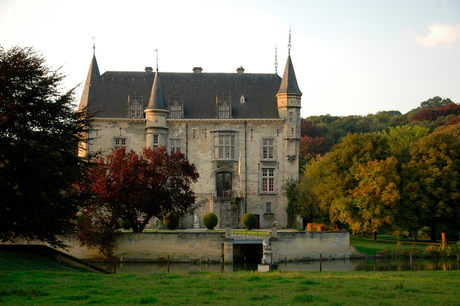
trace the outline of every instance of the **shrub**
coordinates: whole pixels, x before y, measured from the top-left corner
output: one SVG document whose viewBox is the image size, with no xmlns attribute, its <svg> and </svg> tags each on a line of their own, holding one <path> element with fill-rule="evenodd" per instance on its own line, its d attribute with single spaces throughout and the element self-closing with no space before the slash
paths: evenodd
<svg viewBox="0 0 460 306">
<path fill-rule="evenodd" d="M 82 213 L 78 213 L 80 214 L 77 214 L 75 221 L 75 224 L 78 226 L 82 224 L 83 224 L 84 220 L 85 222 L 86 216 L 86 215 Z"/>
<path fill-rule="evenodd" d="M 241 221 L 242 225 L 248 230 L 250 230 L 254 228 L 257 222 L 257 220 L 255 216 L 251 213 L 247 213 L 242 217 Z"/>
<path fill-rule="evenodd" d="M 216 226 L 218 222 L 218 218 L 216 214 L 209 212 L 211 213 L 207 213 L 203 218 L 203 224 L 207 229 L 212 230 L 213 230 L 215 226 Z"/>
<path fill-rule="evenodd" d="M 126 230 L 129 230 L 131 227 L 130 221 L 127 219 L 125 219 L 121 217 L 120 219 L 119 217 L 119 223 L 122 228 Z"/>
<path fill-rule="evenodd" d="M 174 230 L 179 224 L 179 218 L 175 215 L 177 214 L 172 213 L 168 213 L 165 217 L 163 221 L 163 224 L 168 228 L 171 230 Z"/>
</svg>

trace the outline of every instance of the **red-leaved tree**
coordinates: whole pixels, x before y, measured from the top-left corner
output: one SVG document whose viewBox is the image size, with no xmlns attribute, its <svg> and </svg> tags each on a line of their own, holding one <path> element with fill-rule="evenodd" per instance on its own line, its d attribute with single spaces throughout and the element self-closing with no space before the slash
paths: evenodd
<svg viewBox="0 0 460 306">
<path fill-rule="evenodd" d="M 447 116 L 452 114 L 458 116 L 456 115 L 460 115 L 460 105 L 454 103 L 450 103 L 446 105 L 444 105 L 436 109 L 425 109 L 421 111 L 411 118 L 410 122 L 415 121 L 433 121 L 442 116 Z"/>
<path fill-rule="evenodd" d="M 169 154 L 163 146 L 154 150 L 144 148 L 142 154 L 138 154 L 132 150 L 128 152 L 123 147 L 113 151 L 105 158 L 101 158 L 95 161 L 95 166 L 90 171 L 88 181 L 80 182 L 76 187 L 81 194 L 91 195 L 89 202 L 82 212 L 85 216 L 84 220 L 79 226 L 79 239 L 82 245 L 90 247 L 99 246 L 102 253 L 108 256 L 112 255 L 115 246 L 113 234 L 119 226 L 119 218 L 128 219 L 134 232 L 142 232 L 146 225 L 153 216 L 161 219 L 168 213 L 172 212 L 180 217 L 195 201 L 195 196 L 191 186 L 191 182 L 196 182 L 199 176 L 194 165 L 189 163 L 186 157 L 180 152 Z"/>
</svg>

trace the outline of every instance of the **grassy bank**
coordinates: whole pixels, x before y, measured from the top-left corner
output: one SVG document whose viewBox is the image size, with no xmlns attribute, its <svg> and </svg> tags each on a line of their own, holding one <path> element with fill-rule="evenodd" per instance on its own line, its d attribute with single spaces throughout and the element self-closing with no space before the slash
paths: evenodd
<svg viewBox="0 0 460 306">
<path fill-rule="evenodd" d="M 0 305 L 85 305 L 89 304 L 142 305 L 299 305 L 307 304 L 312 305 L 460 305 L 460 271 L 418 271 L 396 272 L 279 272 L 260 273 L 254 272 L 173 274 L 157 273 L 144 275 L 122 274 L 107 275 L 82 272 L 64 265 L 59 266 L 57 262 L 42 256 L 19 253 L 0 252 Z"/>
<path fill-rule="evenodd" d="M 0 273 L 0 304 L 11 305 L 75 305 L 98 304 L 133 305 L 268 305 L 302 305 L 306 303 L 313 305 L 459 305 L 460 277 L 459 271 L 399 272 L 376 273 L 372 272 L 274 272 L 261 274 L 252 272 L 225 273 L 163 274 L 136 275 L 126 274 L 102 275 L 86 273 L 24 271 L 6 271 Z"/>
<path fill-rule="evenodd" d="M 398 254 L 402 256 L 410 252 L 415 253 L 419 256 L 433 257 L 456 256 L 458 249 L 458 243 L 452 243 L 444 247 L 439 243 L 434 243 L 422 240 L 416 241 L 412 238 L 400 238 L 389 235 L 378 235 L 377 241 L 373 241 L 371 236 L 354 235 L 350 235 L 350 241 L 352 245 L 356 247 L 359 251 L 367 253 L 368 255 L 372 255 L 377 252 L 386 252 L 397 256 Z M 428 252 L 419 252 L 425 250 Z"/>
</svg>

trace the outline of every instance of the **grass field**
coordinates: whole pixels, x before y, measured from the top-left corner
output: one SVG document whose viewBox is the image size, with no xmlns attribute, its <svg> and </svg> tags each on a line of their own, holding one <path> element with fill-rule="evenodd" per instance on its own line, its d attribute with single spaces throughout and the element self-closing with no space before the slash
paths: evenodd
<svg viewBox="0 0 460 306">
<path fill-rule="evenodd" d="M 326 272 L 273 272 L 261 274 L 254 272 L 179 274 L 154 274 L 142 275 L 122 274 L 104 275 L 88 273 L 36 271 L 6 271 L 0 273 L 0 304 L 11 305 L 76 305 L 99 304 L 128 305 L 296 305 L 460 305 L 460 272 L 454 271 L 408 272 Z"/>
<path fill-rule="evenodd" d="M 372 255 L 376 252 L 380 252 L 385 251 L 385 252 L 410 251 L 423 250 L 430 246 L 433 248 L 440 248 L 441 243 L 432 243 L 428 241 L 420 240 L 415 242 L 413 238 L 400 238 L 389 235 L 378 235 L 377 241 L 373 241 L 371 236 L 354 235 L 350 235 L 350 241 L 352 245 L 356 247 L 359 251 L 367 253 L 368 255 Z M 458 244 L 453 243 L 449 245 L 449 247 L 455 255 L 457 251 Z"/>
<path fill-rule="evenodd" d="M 89 304 L 142 305 L 302 305 L 460 305 L 460 271 L 432 271 L 384 272 L 278 272 L 261 273 L 255 272 L 172 274 L 158 273 L 144 275 L 124 274 L 107 275 L 81 272 L 48 259 L 38 256 L 0 252 L 0 305 L 85 305 Z"/>
</svg>

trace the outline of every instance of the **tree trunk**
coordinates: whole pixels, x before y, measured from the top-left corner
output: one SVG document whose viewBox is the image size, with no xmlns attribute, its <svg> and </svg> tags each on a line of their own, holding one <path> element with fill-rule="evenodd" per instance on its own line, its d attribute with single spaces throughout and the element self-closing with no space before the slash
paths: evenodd
<svg viewBox="0 0 460 306">
<path fill-rule="evenodd" d="M 442 232 L 441 234 L 442 240 L 442 244 L 448 244 L 447 236 L 445 232 Z"/>
<path fill-rule="evenodd" d="M 377 232 L 375 229 L 373 232 L 373 239 L 371 240 L 375 240 L 373 241 L 377 240 Z"/>
</svg>

